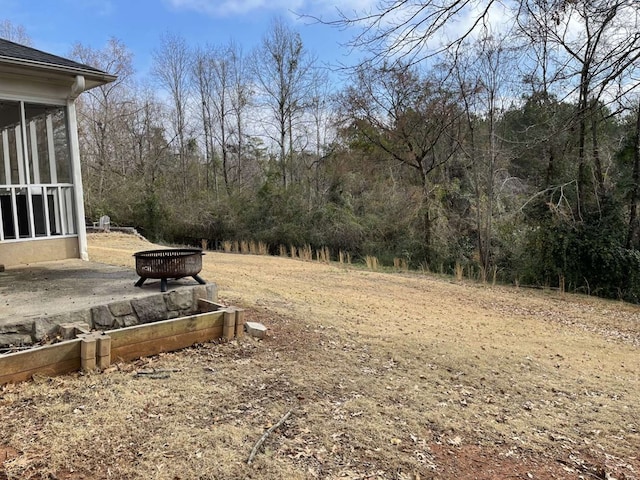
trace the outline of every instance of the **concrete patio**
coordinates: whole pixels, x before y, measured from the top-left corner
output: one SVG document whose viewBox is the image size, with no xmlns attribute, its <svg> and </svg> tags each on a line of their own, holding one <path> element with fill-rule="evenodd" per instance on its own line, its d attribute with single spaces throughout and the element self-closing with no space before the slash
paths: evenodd
<svg viewBox="0 0 640 480">
<path fill-rule="evenodd" d="M 58 325 L 67 322 L 83 322 L 95 328 L 97 314 L 103 315 L 107 305 L 127 305 L 139 299 L 150 297 L 159 298 L 163 304 L 159 280 L 149 280 L 140 288 L 133 286 L 138 278 L 135 270 L 76 259 L 70 259 L 8 268 L 0 274 L 0 345 L 12 344 L 17 345 L 40 341 Z M 207 293 L 197 292 L 204 298 L 216 299 L 215 285 L 200 286 L 191 278 L 169 281 L 167 295 L 181 294 L 187 303 L 193 296 L 190 290 L 199 287 Z M 118 313 L 111 307 L 111 314 L 117 322 Z M 125 323 L 128 312 L 120 315 Z"/>
</svg>

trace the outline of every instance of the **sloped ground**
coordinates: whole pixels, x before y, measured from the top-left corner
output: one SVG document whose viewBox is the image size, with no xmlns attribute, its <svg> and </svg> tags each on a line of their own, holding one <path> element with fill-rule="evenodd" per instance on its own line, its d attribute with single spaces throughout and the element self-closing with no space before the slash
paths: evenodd
<svg viewBox="0 0 640 480">
<path fill-rule="evenodd" d="M 207 252 L 202 277 L 218 284 L 222 301 L 248 308 L 247 319 L 262 322 L 270 328 L 268 339 L 205 345 L 116 367 L 106 373 L 42 379 L 0 390 L 0 462 L 0 478 L 119 479 L 309 478 L 410 479 L 599 478 L 636 479 L 640 477 L 640 309 L 636 306 L 586 297 L 455 282 L 418 274 L 382 273 L 290 259 Z M 116 234 L 90 236 L 90 254 L 93 261 L 133 267 L 132 252 L 154 247 L 134 237 Z M 292 417 L 269 435 L 250 466 L 246 462 L 256 441 L 290 409 Z"/>
</svg>

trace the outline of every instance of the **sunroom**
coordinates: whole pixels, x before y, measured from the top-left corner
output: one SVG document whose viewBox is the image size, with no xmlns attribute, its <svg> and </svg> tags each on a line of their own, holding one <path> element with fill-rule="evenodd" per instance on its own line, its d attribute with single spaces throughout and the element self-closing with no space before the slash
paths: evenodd
<svg viewBox="0 0 640 480">
<path fill-rule="evenodd" d="M 75 102 L 82 91 L 114 81 L 116 77 L 86 65 L 24 46 L 0 39 L 0 264 L 5 266 L 71 258 L 88 259 L 87 250 Z"/>
</svg>

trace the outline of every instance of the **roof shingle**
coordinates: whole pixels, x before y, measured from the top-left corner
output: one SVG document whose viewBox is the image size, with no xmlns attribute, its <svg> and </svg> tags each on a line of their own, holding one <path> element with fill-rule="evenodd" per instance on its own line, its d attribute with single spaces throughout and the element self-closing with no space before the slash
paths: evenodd
<svg viewBox="0 0 640 480">
<path fill-rule="evenodd" d="M 4 58 L 8 59 L 23 60 L 30 61 L 53 66 L 74 69 L 78 69 L 99 74 L 105 74 L 105 72 L 90 66 L 83 64 L 58 56 L 51 54 L 29 47 L 15 43 L 5 39 L 0 39 L 0 61 Z"/>
</svg>

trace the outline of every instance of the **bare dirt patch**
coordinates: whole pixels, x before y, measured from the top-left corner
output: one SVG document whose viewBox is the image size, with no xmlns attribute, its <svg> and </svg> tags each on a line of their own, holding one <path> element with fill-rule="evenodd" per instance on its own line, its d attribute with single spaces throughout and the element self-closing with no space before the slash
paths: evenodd
<svg viewBox="0 0 640 480">
<path fill-rule="evenodd" d="M 381 273 L 288 259 L 206 252 L 202 277 L 218 284 L 222 301 L 246 307 L 248 319 L 263 322 L 269 329 L 268 339 L 204 345 L 119 366 L 104 374 L 72 375 L 7 386 L 0 390 L 0 443 L 16 454 L 0 463 L 0 478 L 173 479 L 253 478 L 492 479 L 517 478 L 640 478 L 640 362 L 639 358 L 640 310 L 635 306 L 585 297 L 460 283 L 418 274 Z M 89 236 L 91 260 L 134 267 L 133 252 L 154 247 L 135 237 L 113 234 Z M 290 409 L 293 415 L 269 436 L 251 466 L 245 464 L 254 443 Z M 153 377 L 135 372 L 152 368 L 164 374 Z"/>
</svg>

